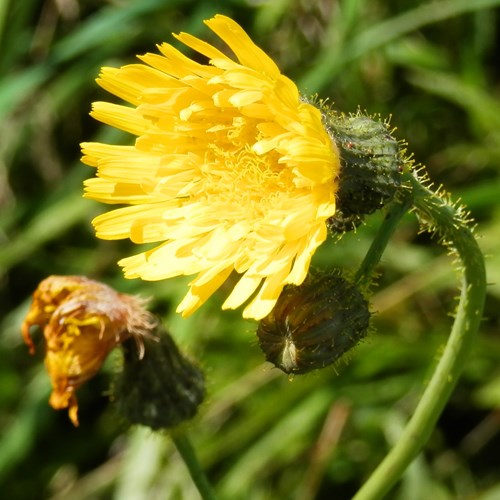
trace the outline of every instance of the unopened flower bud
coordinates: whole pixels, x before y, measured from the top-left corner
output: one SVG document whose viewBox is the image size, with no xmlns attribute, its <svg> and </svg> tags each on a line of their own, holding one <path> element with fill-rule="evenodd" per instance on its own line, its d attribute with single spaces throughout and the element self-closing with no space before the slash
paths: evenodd
<svg viewBox="0 0 500 500">
<path fill-rule="evenodd" d="M 140 358 L 134 345 L 129 341 L 124 344 L 125 356 L 124 368 L 116 385 L 114 394 L 118 410 L 130 423 L 145 425 L 154 430 L 172 428 L 184 421 L 194 417 L 200 404 L 203 400 L 205 393 L 204 377 L 200 369 L 189 360 L 181 354 L 170 335 L 162 330 L 155 339 L 144 339 L 144 355 Z"/>
<path fill-rule="evenodd" d="M 140 345 L 143 338 L 147 338 L 156 323 L 153 317 L 144 307 L 144 300 L 133 296 L 120 293 L 101 283 L 82 276 L 51 276 L 40 283 L 33 295 L 33 301 L 22 326 L 23 337 L 32 354 L 35 348 L 30 335 L 30 328 L 36 324 L 43 329 L 46 344 L 45 365 L 51 379 L 52 391 L 49 402 L 54 409 L 68 408 L 70 418 L 74 425 L 78 425 L 78 406 L 75 392 L 82 384 L 95 375 L 112 349 L 129 337 L 135 337 Z"/>
<path fill-rule="evenodd" d="M 269 361 L 286 373 L 301 374 L 330 365 L 352 348 L 367 334 L 370 316 L 368 303 L 356 285 L 346 280 L 338 273 L 311 277 L 299 286 L 289 286 L 284 289 L 271 313 L 260 322 L 257 331 L 260 346 Z"/>
<path fill-rule="evenodd" d="M 402 171 L 404 161 L 400 143 L 392 136 L 388 123 L 365 116 L 360 113 L 353 115 L 346 115 L 339 113 L 327 113 L 325 119 L 327 125 L 330 129 L 340 153 L 341 163 L 341 172 L 339 178 L 339 188 L 336 196 L 337 202 L 337 211 L 328 221 L 329 228 L 335 232 L 341 232 L 353 229 L 362 222 L 364 216 L 372 213 L 392 200 L 401 183 Z"/>
</svg>

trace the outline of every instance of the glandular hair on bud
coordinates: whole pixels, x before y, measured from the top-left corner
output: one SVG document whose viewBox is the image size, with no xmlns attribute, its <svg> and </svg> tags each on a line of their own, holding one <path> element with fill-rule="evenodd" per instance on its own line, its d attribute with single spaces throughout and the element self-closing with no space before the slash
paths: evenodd
<svg viewBox="0 0 500 500">
<path fill-rule="evenodd" d="M 144 338 L 144 348 L 142 357 L 140 356 L 136 345 L 132 342 L 127 342 L 123 345 L 124 351 L 124 366 L 123 371 L 116 383 L 114 394 L 118 412 L 122 415 L 131 423 L 147 426 L 154 430 L 170 429 L 194 417 L 205 395 L 205 386 L 203 372 L 179 351 L 171 336 L 166 331 L 160 331 L 157 338 Z"/>
<path fill-rule="evenodd" d="M 333 363 L 362 340 L 366 336 L 369 326 L 370 315 L 368 302 L 356 285 L 344 278 L 338 272 L 310 277 L 301 286 L 289 286 L 285 288 L 271 313 L 260 321 L 257 332 L 260 347 L 268 360 L 287 374 L 301 374 L 325 367 Z"/>
<path fill-rule="evenodd" d="M 324 115 L 324 120 L 339 150 L 341 161 L 341 169 L 339 177 L 339 188 L 337 192 L 337 213 L 328 220 L 329 228 L 334 232 L 342 232 L 353 229 L 362 222 L 365 216 L 379 209 L 392 200 L 401 184 L 404 159 L 400 143 L 393 137 L 388 123 L 359 113 L 351 115 L 326 111 Z"/>
</svg>

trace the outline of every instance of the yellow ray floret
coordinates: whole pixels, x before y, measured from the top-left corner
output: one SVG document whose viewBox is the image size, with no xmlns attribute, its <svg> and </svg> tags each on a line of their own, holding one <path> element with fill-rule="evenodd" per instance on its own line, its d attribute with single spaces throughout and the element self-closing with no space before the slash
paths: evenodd
<svg viewBox="0 0 500 500">
<path fill-rule="evenodd" d="M 222 39 L 236 57 L 236 61 L 206 42 L 185 33 L 175 35 L 178 40 L 208 58 L 208 65 L 193 61 L 167 43 L 159 47 L 161 54 L 147 54 L 139 58 L 143 63 L 116 68 L 103 68 L 98 83 L 108 91 L 130 103 L 133 107 L 96 102 L 91 113 L 97 120 L 138 136 L 133 146 L 115 146 L 92 143 L 83 143 L 83 162 L 98 169 L 96 178 L 86 181 L 86 197 L 107 203 L 129 205 L 101 215 L 93 221 L 98 237 L 105 239 L 128 238 L 137 243 L 160 243 L 150 250 L 120 261 L 126 277 L 158 280 L 183 275 L 194 275 L 188 293 L 177 309 L 185 316 L 193 312 L 217 290 L 233 272 L 240 277 L 224 303 L 223 308 L 235 308 L 247 302 L 244 317 L 259 319 L 270 313 L 285 284 L 300 284 L 306 277 L 312 255 L 326 237 L 326 219 L 334 215 L 339 165 L 338 151 L 323 124 L 319 110 L 303 100 L 293 82 L 281 74 L 275 63 L 255 45 L 239 25 L 225 16 L 219 15 L 204 22 Z"/>
</svg>

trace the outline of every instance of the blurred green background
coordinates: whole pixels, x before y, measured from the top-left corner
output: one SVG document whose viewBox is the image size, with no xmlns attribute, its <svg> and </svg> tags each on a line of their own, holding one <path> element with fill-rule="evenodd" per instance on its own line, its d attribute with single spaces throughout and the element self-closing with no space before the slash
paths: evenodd
<svg viewBox="0 0 500 500">
<path fill-rule="evenodd" d="M 82 274 L 102 280 L 121 291 L 153 297 L 152 309 L 161 316 L 183 350 L 199 361 L 207 376 L 208 396 L 190 427 L 201 460 L 222 499 L 349 499 L 396 441 L 448 336 L 459 283 L 450 258 L 427 234 L 419 234 L 415 217 L 407 215 L 384 255 L 373 300 L 375 332 L 349 356 L 349 362 L 292 380 L 264 362 L 255 337 L 255 323 L 241 319 L 241 311 L 221 312 L 223 291 L 186 321 L 175 315 L 175 307 L 186 290 L 187 278 L 153 283 L 124 280 L 115 261 L 136 251 L 129 243 L 97 241 L 89 220 L 108 208 L 81 198 L 83 180 L 94 172 L 79 162 L 79 143 L 85 139 L 126 144 L 131 138 L 94 122 L 88 115 L 92 100 L 114 100 L 93 83 L 101 65 L 125 65 L 181 30 L 213 39 L 201 21 L 218 12 L 234 17 L 305 93 L 329 97 L 339 111 L 352 112 L 359 108 L 391 118 L 397 137 L 406 139 L 416 161 L 426 165 L 431 178 L 466 204 L 476 222 L 480 245 L 487 256 L 489 288 L 484 322 L 459 384 L 423 454 L 413 463 L 388 499 L 500 499 L 500 244 L 500 39 L 498 1 L 332 0 L 221 1 L 157 0 L 0 0 L 0 492 L 8 499 L 198 499 L 184 466 L 166 436 L 126 425 L 109 402 L 109 390 L 120 361 L 116 352 L 98 375 L 78 392 L 81 427 L 74 429 L 65 411 L 57 412 L 48 407 L 49 383 L 43 368 L 43 345 L 32 358 L 20 339 L 20 326 L 38 282 L 50 274 Z M 356 269 L 382 217 L 378 213 L 340 242 L 327 241 L 314 258 L 316 268 L 339 266 Z"/>
</svg>

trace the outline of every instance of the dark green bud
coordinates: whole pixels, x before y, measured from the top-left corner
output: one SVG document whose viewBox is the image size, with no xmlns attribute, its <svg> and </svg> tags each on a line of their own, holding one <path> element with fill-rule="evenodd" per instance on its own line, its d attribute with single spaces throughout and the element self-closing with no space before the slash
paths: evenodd
<svg viewBox="0 0 500 500">
<path fill-rule="evenodd" d="M 328 220 L 329 228 L 335 232 L 343 232 L 354 228 L 362 222 L 364 216 L 372 213 L 392 200 L 401 183 L 403 160 L 400 144 L 391 134 L 388 123 L 371 118 L 362 114 L 348 115 L 333 113 L 326 113 L 325 122 L 331 133 L 338 147 L 341 161 L 341 169 L 339 179 L 339 189 L 337 193 L 337 213 Z"/>
<path fill-rule="evenodd" d="M 310 277 L 301 286 L 289 286 L 284 289 L 271 313 L 260 321 L 257 331 L 260 346 L 269 361 L 286 373 L 300 374 L 328 366 L 336 361 L 366 336 L 368 330 L 370 315 L 368 303 L 356 285 L 350 282 L 338 274 L 339 273 Z"/>
<path fill-rule="evenodd" d="M 147 337 L 142 340 L 144 349 L 138 349 L 136 344 L 131 340 L 123 344 L 124 350 L 124 370 L 116 384 L 115 397 L 118 411 L 131 423 L 145 425 L 154 430 L 172 428 L 185 421 L 194 417 L 200 404 L 203 400 L 205 393 L 204 377 L 199 368 L 181 354 L 170 335 L 163 330 L 157 337 Z"/>
</svg>

